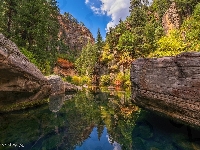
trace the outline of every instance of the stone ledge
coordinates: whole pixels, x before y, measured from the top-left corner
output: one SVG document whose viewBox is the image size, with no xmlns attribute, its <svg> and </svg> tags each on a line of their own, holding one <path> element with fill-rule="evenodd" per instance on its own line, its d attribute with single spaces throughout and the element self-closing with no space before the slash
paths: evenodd
<svg viewBox="0 0 200 150">
<path fill-rule="evenodd" d="M 165 115 L 171 118 L 173 118 L 179 121 L 196 127 L 200 127 L 200 64 L 200 52 L 187 52 L 179 54 L 175 57 L 169 57 L 146 59 L 138 59 L 132 63 L 131 72 L 132 96 L 132 100 L 138 105 L 142 107 Z M 171 115 L 173 111 L 174 115 Z M 179 115 L 181 117 L 175 117 Z"/>
</svg>

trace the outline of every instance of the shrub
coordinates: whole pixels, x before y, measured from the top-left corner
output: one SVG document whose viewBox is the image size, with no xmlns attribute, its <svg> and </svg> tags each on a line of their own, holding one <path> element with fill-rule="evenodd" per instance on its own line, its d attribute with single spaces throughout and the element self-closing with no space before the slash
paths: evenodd
<svg viewBox="0 0 200 150">
<path fill-rule="evenodd" d="M 124 81 L 124 77 L 123 72 L 122 74 L 121 72 L 117 74 L 115 80 L 114 81 L 114 85 L 118 86 L 122 86 L 122 85 Z"/>
<path fill-rule="evenodd" d="M 110 76 L 108 75 L 103 75 L 102 77 L 101 75 L 100 82 L 101 87 L 102 86 L 106 86 L 110 84 Z"/>
<path fill-rule="evenodd" d="M 170 31 L 169 35 L 163 36 L 165 37 L 160 38 L 156 44 L 157 44 L 157 48 L 154 52 L 149 55 L 149 57 L 157 57 L 170 56 L 174 56 L 182 52 L 186 51 L 186 44 L 183 42 L 181 37 L 180 36 L 180 31 L 176 30 L 171 30 L 173 31 Z"/>
<path fill-rule="evenodd" d="M 126 81 L 123 86 L 125 88 L 130 88 L 131 87 L 131 83 L 130 79 Z"/>
<path fill-rule="evenodd" d="M 117 86 L 121 86 L 125 88 L 129 88 L 131 86 L 130 77 L 130 71 L 128 70 L 126 70 L 124 74 L 120 72 L 121 73 L 118 73 L 115 79 L 114 84 Z"/>
<path fill-rule="evenodd" d="M 71 76 L 67 76 L 62 79 L 67 82 L 72 82 L 72 77 Z"/>
<path fill-rule="evenodd" d="M 36 61 L 35 57 L 33 53 L 29 51 L 24 48 L 20 48 L 20 50 L 29 60 L 29 61 L 38 66 L 37 59 Z"/>
<path fill-rule="evenodd" d="M 81 78 L 77 76 L 72 76 L 72 83 L 76 85 L 81 85 Z"/>
<path fill-rule="evenodd" d="M 90 84 L 91 82 L 91 81 L 90 77 L 86 76 L 82 76 L 81 79 L 81 83 L 84 84 Z"/>
</svg>

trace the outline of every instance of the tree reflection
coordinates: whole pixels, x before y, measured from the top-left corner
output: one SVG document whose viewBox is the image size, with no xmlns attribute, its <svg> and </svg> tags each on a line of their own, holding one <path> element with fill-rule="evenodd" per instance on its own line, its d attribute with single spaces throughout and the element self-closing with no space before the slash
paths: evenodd
<svg viewBox="0 0 200 150">
<path fill-rule="evenodd" d="M 100 139 L 105 127 L 106 127 L 111 141 L 113 143 L 118 142 L 125 149 L 131 149 L 132 141 L 131 134 L 135 124 L 135 120 L 137 119 L 139 112 L 138 108 L 129 101 L 130 93 L 126 92 L 106 91 L 102 92 L 99 88 L 94 90 L 80 91 L 73 96 L 72 99 L 66 99 L 66 96 L 62 95 L 50 97 L 49 101 L 49 105 L 45 105 L 27 110 L 19 111 L 0 115 L 0 135 L 1 143 L 24 143 L 24 149 L 33 149 L 31 150 L 47 149 L 51 150 L 56 149 L 70 150 L 75 149 L 76 145 L 81 145 L 90 135 L 94 127 L 97 127 L 98 139 Z M 7 149 L 12 149 L 12 147 L 7 147 Z"/>
</svg>

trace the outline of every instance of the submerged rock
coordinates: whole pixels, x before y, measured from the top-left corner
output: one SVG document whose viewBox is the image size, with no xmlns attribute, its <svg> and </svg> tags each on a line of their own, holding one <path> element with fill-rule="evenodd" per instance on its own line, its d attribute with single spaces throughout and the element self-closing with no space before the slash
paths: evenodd
<svg viewBox="0 0 200 150">
<path fill-rule="evenodd" d="M 131 72 L 132 96 L 132 101 L 136 103 L 139 106 L 144 108 L 164 115 L 182 123 L 188 124 L 194 127 L 200 127 L 200 116 L 199 112 L 200 108 L 200 52 L 186 52 L 174 57 L 169 57 L 146 59 L 138 59 L 132 63 Z"/>
</svg>

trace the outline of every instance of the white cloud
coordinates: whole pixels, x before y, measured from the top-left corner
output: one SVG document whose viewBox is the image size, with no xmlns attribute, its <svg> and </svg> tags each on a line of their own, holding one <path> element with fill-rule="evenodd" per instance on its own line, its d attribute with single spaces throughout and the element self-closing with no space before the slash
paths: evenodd
<svg viewBox="0 0 200 150">
<path fill-rule="evenodd" d="M 114 147 L 114 149 L 112 150 L 122 150 L 120 144 L 114 141 L 113 145 Z"/>
<path fill-rule="evenodd" d="M 94 3 L 92 3 L 90 4 L 90 8 L 92 9 L 94 13 L 100 15 L 98 14 L 106 15 L 111 17 L 111 21 L 107 24 L 106 30 L 108 31 L 110 27 L 113 27 L 118 24 L 120 19 L 125 20 L 125 19 L 129 14 L 130 0 L 100 0 L 101 4 L 102 3 L 100 7 L 99 8 L 94 6 Z M 85 0 L 87 1 L 89 0 Z"/>
<path fill-rule="evenodd" d="M 85 0 L 85 4 L 88 4 L 89 2 L 89 0 Z"/>
<path fill-rule="evenodd" d="M 94 6 L 90 6 L 90 7 L 94 13 L 99 15 L 103 13 L 102 12 L 101 9 Z"/>
</svg>

